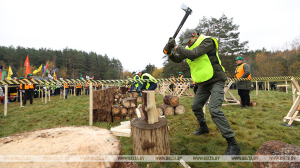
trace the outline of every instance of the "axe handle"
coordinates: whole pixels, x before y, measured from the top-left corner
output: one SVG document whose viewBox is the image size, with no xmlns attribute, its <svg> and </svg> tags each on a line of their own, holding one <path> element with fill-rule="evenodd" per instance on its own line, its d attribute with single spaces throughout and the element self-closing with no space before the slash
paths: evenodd
<svg viewBox="0 0 300 168">
<path fill-rule="evenodd" d="M 191 10 L 187 10 L 186 13 L 183 18 L 180 24 L 179 25 L 179 26 L 176 31 L 174 35 L 173 36 L 174 40 L 175 39 L 182 27 L 189 15 L 191 14 L 192 10 L 190 9 Z M 166 54 L 168 53 L 168 50 L 166 50 L 162 51 Z"/>
</svg>

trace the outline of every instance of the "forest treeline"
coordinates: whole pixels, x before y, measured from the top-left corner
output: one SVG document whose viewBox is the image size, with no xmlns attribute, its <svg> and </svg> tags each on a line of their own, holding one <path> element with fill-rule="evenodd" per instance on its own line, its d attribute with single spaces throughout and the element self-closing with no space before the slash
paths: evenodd
<svg viewBox="0 0 300 168">
<path fill-rule="evenodd" d="M 38 49 L 32 48 L 26 48 L 19 46 L 15 47 L 11 46 L 8 47 L 4 46 L 0 46 L 0 64 L 4 66 L 4 70 L 8 70 L 8 65 L 10 65 L 14 74 L 13 73 L 12 77 L 19 77 L 24 76 L 25 72 L 24 62 L 28 54 L 31 67 L 31 72 L 39 68 L 41 64 L 45 65 L 48 61 L 48 70 L 51 71 L 53 66 L 54 69 L 58 69 L 56 73 L 59 78 L 63 78 L 70 77 L 74 79 L 79 79 L 81 74 L 85 79 L 86 75 L 90 77 L 94 76 L 94 79 L 118 79 L 122 76 L 123 68 L 122 63 L 118 59 L 110 58 L 106 55 L 100 55 L 94 52 L 90 52 L 80 51 L 73 49 L 66 48 L 62 50 L 55 50 L 43 48 Z M 37 76 L 41 76 L 42 72 L 38 72 Z"/>
</svg>

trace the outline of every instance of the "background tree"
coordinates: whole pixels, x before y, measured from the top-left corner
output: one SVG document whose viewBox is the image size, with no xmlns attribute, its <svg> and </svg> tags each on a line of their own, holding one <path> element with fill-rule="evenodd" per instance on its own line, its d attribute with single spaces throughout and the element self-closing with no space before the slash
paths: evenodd
<svg viewBox="0 0 300 168">
<path fill-rule="evenodd" d="M 155 68 L 152 74 L 153 77 L 157 79 L 159 79 L 163 78 L 163 68 L 157 69 L 159 68 Z"/>
</svg>

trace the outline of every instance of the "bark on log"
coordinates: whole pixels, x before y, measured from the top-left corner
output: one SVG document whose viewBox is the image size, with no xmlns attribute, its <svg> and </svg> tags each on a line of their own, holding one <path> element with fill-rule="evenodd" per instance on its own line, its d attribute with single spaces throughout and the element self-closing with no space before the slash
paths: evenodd
<svg viewBox="0 0 300 168">
<path fill-rule="evenodd" d="M 171 105 L 163 104 L 159 106 L 161 107 L 163 111 L 165 116 L 170 115 L 174 115 L 174 109 Z"/>
<path fill-rule="evenodd" d="M 122 98 L 119 98 L 118 101 L 120 104 L 122 102 Z"/>
<path fill-rule="evenodd" d="M 132 96 L 135 98 L 139 97 L 139 93 L 135 92 L 132 92 Z"/>
<path fill-rule="evenodd" d="M 167 95 L 163 98 L 163 102 L 168 105 L 172 105 L 170 106 L 174 107 L 178 106 L 179 102 L 179 98 L 175 96 L 171 95 Z"/>
<path fill-rule="evenodd" d="M 119 121 L 123 119 L 125 117 L 123 115 L 119 114 L 113 116 L 114 121 Z"/>
<path fill-rule="evenodd" d="M 144 113 L 142 109 L 142 105 L 140 104 L 138 107 L 139 110 L 141 114 L 141 117 L 144 117 Z"/>
<path fill-rule="evenodd" d="M 118 105 L 113 105 L 112 107 L 112 111 L 113 115 L 116 115 L 120 113 L 120 106 Z"/>
<path fill-rule="evenodd" d="M 122 94 L 126 94 L 128 90 L 128 87 L 122 86 L 120 88 Z"/>
<path fill-rule="evenodd" d="M 140 103 L 143 101 L 142 97 L 138 96 L 140 97 L 137 97 L 137 102 Z"/>
<path fill-rule="evenodd" d="M 117 87 L 110 87 L 104 90 L 94 90 L 93 93 L 93 108 L 97 109 L 99 110 L 94 110 L 92 111 L 98 114 L 94 114 L 92 115 L 96 117 L 92 119 L 94 120 L 92 121 L 104 121 L 111 122 L 113 121 L 112 114 L 112 108 L 111 108 L 114 104 L 115 100 L 114 99 L 114 95 L 116 88 Z"/>
<path fill-rule="evenodd" d="M 158 122 L 151 124 L 145 123 L 144 119 L 146 118 L 142 117 L 140 118 L 134 119 L 131 124 L 132 128 L 133 146 L 133 154 L 136 155 L 170 155 L 170 147 L 168 133 L 167 123 L 166 119 L 162 118 L 158 118 Z"/>
<path fill-rule="evenodd" d="M 184 114 L 186 110 L 184 105 L 180 104 L 179 105 L 175 107 L 175 114 Z"/>
<path fill-rule="evenodd" d="M 289 144 L 283 142 L 272 140 L 270 141 L 268 141 L 262 144 L 258 150 L 255 155 L 274 155 L 274 157 L 277 156 L 280 158 L 280 155 L 300 155 L 300 147 Z M 291 162 L 288 161 L 284 162 L 253 162 L 253 168 L 258 168 L 273 167 L 292 168 L 296 167 L 300 167 L 300 162 Z"/>
<path fill-rule="evenodd" d="M 155 95 L 155 91 L 144 91 L 143 90 L 142 95 L 143 100 L 142 109 L 144 113 L 145 121 L 146 122 L 149 124 L 153 124 L 157 122 L 158 120 L 157 112 L 156 108 Z"/>
<path fill-rule="evenodd" d="M 129 97 L 133 97 L 132 94 L 133 93 L 127 93 L 128 98 Z"/>
<path fill-rule="evenodd" d="M 157 111 L 157 115 L 160 116 L 164 115 L 163 114 L 163 111 L 161 107 L 160 106 L 156 106 Z"/>
</svg>

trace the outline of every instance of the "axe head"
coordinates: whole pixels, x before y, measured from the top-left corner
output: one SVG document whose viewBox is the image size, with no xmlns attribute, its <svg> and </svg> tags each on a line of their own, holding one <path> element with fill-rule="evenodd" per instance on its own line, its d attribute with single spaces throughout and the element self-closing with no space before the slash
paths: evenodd
<svg viewBox="0 0 300 168">
<path fill-rule="evenodd" d="M 181 7 L 181 9 L 185 11 L 186 12 L 190 12 L 191 15 L 192 11 L 192 10 L 184 4 L 182 4 Z"/>
</svg>

